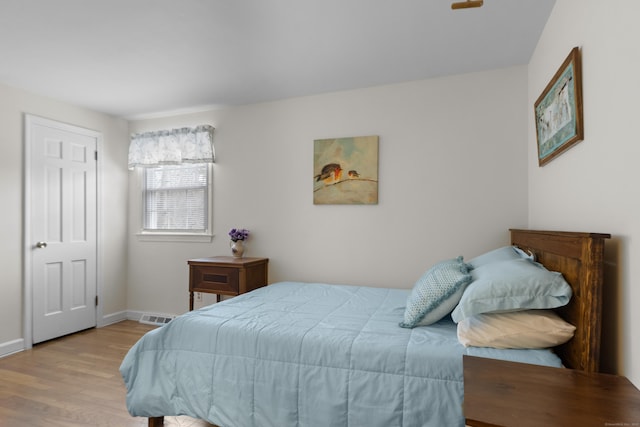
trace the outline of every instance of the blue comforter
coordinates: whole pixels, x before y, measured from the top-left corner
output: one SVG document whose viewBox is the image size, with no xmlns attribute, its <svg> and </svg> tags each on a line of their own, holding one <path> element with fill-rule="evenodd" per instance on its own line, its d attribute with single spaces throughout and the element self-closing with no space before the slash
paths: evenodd
<svg viewBox="0 0 640 427">
<path fill-rule="evenodd" d="M 222 427 L 355 426 L 453 427 L 465 425 L 461 407 L 463 394 L 462 354 L 467 354 L 560 367 L 560 360 L 548 350 L 501 350 L 463 347 L 457 340 L 455 324 L 448 317 L 431 326 L 406 329 L 397 326 L 402 319 L 409 290 L 303 283 L 281 282 L 180 316 L 167 325 L 147 333 L 127 354 L 120 368 L 127 390 L 127 408 L 134 416 L 186 415 L 210 421 Z"/>
</svg>

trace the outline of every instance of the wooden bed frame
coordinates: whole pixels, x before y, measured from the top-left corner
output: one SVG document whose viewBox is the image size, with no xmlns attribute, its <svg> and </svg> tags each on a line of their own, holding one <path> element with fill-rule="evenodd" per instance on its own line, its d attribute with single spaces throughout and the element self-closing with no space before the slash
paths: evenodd
<svg viewBox="0 0 640 427">
<path fill-rule="evenodd" d="M 564 319 L 576 327 L 574 337 L 568 342 L 554 349 L 567 368 L 590 372 L 599 372 L 601 331 L 603 276 L 604 240 L 610 238 L 609 234 L 569 232 L 540 231 L 511 229 L 511 244 L 535 255 L 537 261 L 544 265 L 548 270 L 561 272 L 566 280 L 572 287 L 573 295 L 569 303 L 557 311 Z"/>
<path fill-rule="evenodd" d="M 599 371 L 603 275 L 604 241 L 612 236 L 608 234 L 511 229 L 511 244 L 535 255 L 536 261 L 542 263 L 548 270 L 561 272 L 572 288 L 573 295 L 568 305 L 557 310 L 564 319 L 576 327 L 574 339 L 554 349 L 562 360 L 565 367 L 588 372 L 595 372 Z M 161 427 L 164 423 L 164 416 L 148 418 L 148 427 Z"/>
</svg>

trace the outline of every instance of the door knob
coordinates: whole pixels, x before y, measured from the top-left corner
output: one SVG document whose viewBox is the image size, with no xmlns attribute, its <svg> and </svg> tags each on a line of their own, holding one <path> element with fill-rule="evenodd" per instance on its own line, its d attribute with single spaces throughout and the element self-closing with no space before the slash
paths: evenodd
<svg viewBox="0 0 640 427">
<path fill-rule="evenodd" d="M 40 241 L 42 242 L 37 242 L 36 245 L 37 248 L 46 248 L 48 243 Z"/>
</svg>

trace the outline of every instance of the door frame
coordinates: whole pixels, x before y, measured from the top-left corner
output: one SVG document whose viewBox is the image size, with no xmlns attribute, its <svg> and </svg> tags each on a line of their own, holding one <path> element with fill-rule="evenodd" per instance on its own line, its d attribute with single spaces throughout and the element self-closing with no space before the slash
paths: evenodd
<svg viewBox="0 0 640 427">
<path fill-rule="evenodd" d="M 102 327 L 103 312 L 102 293 L 103 284 L 102 259 L 102 164 L 103 136 L 100 132 L 79 126 L 65 123 L 31 114 L 23 113 L 24 134 L 23 186 L 23 314 L 23 327 L 24 347 L 25 351 L 33 347 L 33 290 L 31 269 L 32 265 L 32 247 L 33 243 L 30 224 L 31 212 L 31 204 L 30 199 L 32 190 L 30 157 L 32 152 L 31 141 L 32 134 L 31 125 L 39 124 L 96 138 L 97 161 L 96 166 L 96 294 L 98 301 L 96 308 L 96 327 Z"/>
</svg>

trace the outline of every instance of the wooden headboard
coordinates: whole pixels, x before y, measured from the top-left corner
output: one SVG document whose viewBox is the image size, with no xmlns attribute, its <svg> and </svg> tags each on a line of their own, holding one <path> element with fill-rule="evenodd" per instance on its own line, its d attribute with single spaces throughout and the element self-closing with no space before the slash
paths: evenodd
<svg viewBox="0 0 640 427">
<path fill-rule="evenodd" d="M 566 367 L 591 372 L 599 372 L 602 305 L 603 275 L 604 240 L 611 237 L 609 234 L 528 230 L 511 229 L 511 244 L 534 254 L 537 262 L 542 263 L 548 270 L 561 272 L 574 291 L 569 303 L 557 311 L 564 319 L 576 327 L 575 335 L 571 340 L 555 349 Z"/>
</svg>

